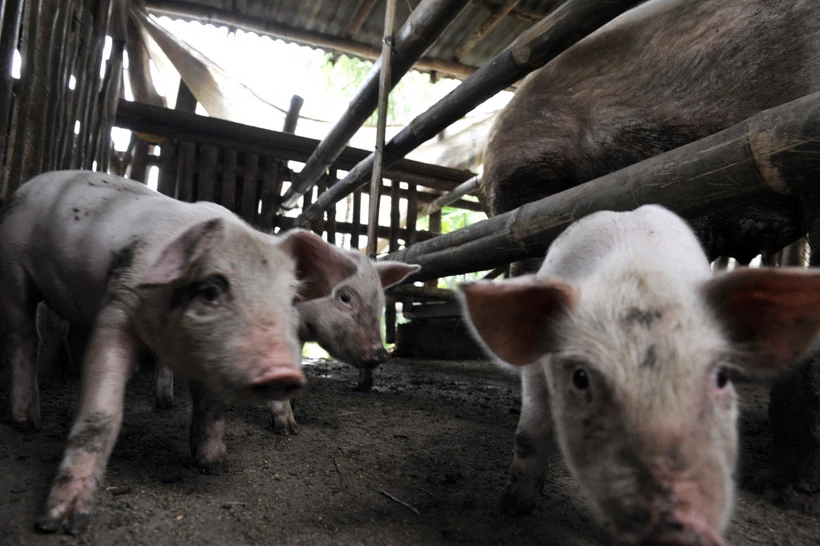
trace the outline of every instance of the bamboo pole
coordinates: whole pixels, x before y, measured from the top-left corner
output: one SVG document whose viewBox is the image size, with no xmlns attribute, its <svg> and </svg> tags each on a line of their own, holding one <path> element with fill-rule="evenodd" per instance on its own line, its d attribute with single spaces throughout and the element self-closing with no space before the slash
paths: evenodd
<svg viewBox="0 0 820 546">
<path fill-rule="evenodd" d="M 383 46 L 381 56 L 351 101 L 347 110 L 315 149 L 293 185 L 283 197 L 282 207 L 293 207 L 301 194 L 311 188 L 325 171 L 337 158 L 349 141 L 374 111 L 381 96 L 382 80 L 386 81 L 388 93 L 412 67 L 414 63 L 445 29 L 448 25 L 469 3 L 465 0 L 422 0 L 396 35 L 390 49 Z"/>
<path fill-rule="evenodd" d="M 476 192 L 480 184 L 481 178 L 480 174 L 464 182 L 448 193 L 443 195 L 427 205 L 423 210 L 419 211 L 418 217 L 424 217 L 436 212 L 440 211 L 445 207 L 456 203 L 464 196 Z"/>
<path fill-rule="evenodd" d="M 519 8 L 513 8 L 510 13 L 513 16 L 523 21 L 536 22 L 540 21 L 544 17 L 542 15 Z M 471 0 L 474 4 L 483 6 L 492 12 L 499 10 L 503 6 L 496 0 Z M 556 5 L 564 0 L 553 0 L 553 5 L 547 7 L 547 13 L 556 7 Z"/>
<path fill-rule="evenodd" d="M 384 149 L 386 138 L 386 124 L 389 102 L 389 94 L 392 88 L 392 57 L 394 42 L 394 29 L 396 6 L 396 0 L 386 0 L 384 31 L 382 53 L 381 57 L 382 65 L 379 75 L 377 132 L 375 148 L 375 159 L 371 179 L 370 188 L 367 253 L 370 258 L 375 258 L 377 250 L 377 231 L 379 219 L 380 192 L 384 167 Z M 322 197 L 318 196 L 317 201 Z"/>
<path fill-rule="evenodd" d="M 697 218 L 733 205 L 771 202 L 773 197 L 792 199 L 814 186 L 820 178 L 820 162 L 806 159 L 820 155 L 820 91 L 758 114 L 724 131 L 559 193 L 524 205 L 517 209 L 389 255 L 389 259 L 422 265 L 422 271 L 408 280 L 413 281 L 488 269 L 530 257 L 542 257 L 551 241 L 568 225 L 586 215 L 599 210 L 631 210 L 644 203 L 660 203 L 688 219 Z M 781 247 L 792 241 L 785 240 L 773 242 Z"/>
<path fill-rule="evenodd" d="M 298 95 L 293 95 L 291 99 L 290 106 L 286 116 L 283 128 L 283 132 L 286 133 L 294 134 L 298 122 L 301 109 L 304 103 L 304 99 Z"/>
<path fill-rule="evenodd" d="M 212 24 L 244 29 L 276 38 L 340 52 L 375 61 L 380 55 L 380 48 L 359 42 L 327 34 L 296 28 L 270 21 L 244 15 L 235 12 L 204 6 L 200 3 L 169 0 L 145 0 L 146 11 L 159 15 L 167 15 L 172 17 L 200 21 Z M 415 69 L 433 71 L 461 79 L 467 78 L 475 72 L 474 68 L 462 64 L 440 59 L 422 57 L 416 62 Z"/>
<path fill-rule="evenodd" d="M 569 0 L 521 36 L 512 45 L 425 112 L 418 116 L 386 145 L 384 153 L 389 159 L 387 167 L 471 111 L 477 106 L 529 73 L 542 66 L 579 40 L 593 32 L 618 15 L 639 4 L 642 0 Z M 365 184 L 373 169 L 375 157 L 372 153 L 352 169 L 347 176 L 332 187 L 310 208 L 303 212 L 303 222 L 311 221 L 327 208 Z"/>
</svg>

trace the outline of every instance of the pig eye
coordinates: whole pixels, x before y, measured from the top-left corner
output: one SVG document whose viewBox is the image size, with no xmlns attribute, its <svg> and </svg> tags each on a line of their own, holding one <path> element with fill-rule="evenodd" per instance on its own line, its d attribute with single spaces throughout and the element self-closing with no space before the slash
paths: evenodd
<svg viewBox="0 0 820 546">
<path fill-rule="evenodd" d="M 338 298 L 342 303 L 346 304 L 350 304 L 353 300 L 352 295 L 346 292 L 341 292 L 338 297 Z"/>
<path fill-rule="evenodd" d="M 208 303 L 214 304 L 218 302 L 227 290 L 227 282 L 223 277 L 218 276 L 202 281 L 196 286 L 195 293 L 196 297 Z"/>
<path fill-rule="evenodd" d="M 589 378 L 587 373 L 582 369 L 576 369 L 573 373 L 572 379 L 574 387 L 580 390 L 587 390 L 589 387 Z"/>
<path fill-rule="evenodd" d="M 718 368 L 715 373 L 716 387 L 719 389 L 724 389 L 727 385 L 729 381 L 730 377 L 729 378 L 729 373 L 726 369 L 722 368 Z"/>
</svg>

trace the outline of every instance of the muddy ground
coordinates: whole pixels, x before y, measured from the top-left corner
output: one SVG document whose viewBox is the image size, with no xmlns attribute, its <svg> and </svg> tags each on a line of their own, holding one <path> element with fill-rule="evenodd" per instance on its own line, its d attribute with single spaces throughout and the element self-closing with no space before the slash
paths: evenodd
<svg viewBox="0 0 820 546">
<path fill-rule="evenodd" d="M 70 380 L 42 385 L 43 429 L 36 433 L 18 433 L 5 424 L 0 425 L 0 544 L 48 545 L 53 544 L 198 544 L 534 544 L 579 545 L 606 544 L 606 536 L 596 527 L 554 448 L 542 500 L 533 516 L 513 517 L 500 514 L 496 503 L 504 484 L 519 407 L 517 380 L 485 363 L 393 361 L 376 372 L 376 389 L 368 394 L 354 393 L 355 370 L 335 362 L 317 361 L 306 367 L 309 385 L 294 409 L 301 430 L 298 436 L 279 437 L 271 432 L 264 408 L 233 408 L 227 415 L 227 439 L 232 472 L 223 476 L 201 476 L 191 467 L 186 434 L 190 405 L 184 383 L 177 381 L 177 407 L 164 411 L 153 410 L 151 366 L 145 366 L 130 382 L 123 430 L 109 463 L 106 488 L 98 501 L 89 531 L 79 538 L 35 533 L 33 524 L 61 455 L 77 384 Z M 746 384 L 738 386 L 744 402 L 741 425 L 743 448 L 739 498 L 728 540 L 732 545 L 820 545 L 820 524 L 815 499 L 795 500 L 766 489 L 770 429 L 767 419 L 768 387 Z M 0 409 L 8 416 L 7 397 L 2 397 Z"/>
</svg>

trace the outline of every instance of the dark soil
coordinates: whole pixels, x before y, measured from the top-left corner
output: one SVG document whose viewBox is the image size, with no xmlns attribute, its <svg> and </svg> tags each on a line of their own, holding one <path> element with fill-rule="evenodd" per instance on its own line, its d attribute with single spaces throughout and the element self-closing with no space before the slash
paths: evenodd
<svg viewBox="0 0 820 546">
<path fill-rule="evenodd" d="M 37 433 L 18 433 L 6 424 L 0 425 L 0 544 L 151 544 L 528 544 L 589 545 L 606 543 L 606 537 L 594 523 L 556 450 L 551 458 L 543 499 L 531 517 L 509 517 L 498 512 L 497 502 L 506 479 L 519 406 L 517 380 L 487 364 L 393 361 L 376 372 L 374 392 L 366 394 L 352 392 L 357 372 L 335 362 L 315 362 L 306 368 L 310 385 L 295 403 L 300 435 L 285 437 L 272 434 L 264 408 L 233 408 L 227 415 L 227 435 L 231 472 L 223 476 L 201 476 L 191 466 L 187 437 L 190 404 L 184 384 L 178 380 L 177 407 L 163 411 L 153 409 L 152 390 L 153 369 L 146 365 L 131 382 L 122 432 L 110 460 L 105 491 L 100 494 L 88 533 L 77 538 L 37 534 L 32 528 L 57 467 L 69 427 L 77 381 L 52 382 L 41 387 L 44 427 Z M 738 387 L 744 403 L 741 426 L 743 445 L 739 497 L 728 539 L 732 545 L 820 545 L 817 497 L 770 492 L 767 472 L 771 433 L 767 418 L 768 386 L 745 384 Z M 8 416 L 7 399 L 4 395 L 0 409 Z M 388 497 L 384 492 L 409 505 L 413 510 Z"/>
</svg>

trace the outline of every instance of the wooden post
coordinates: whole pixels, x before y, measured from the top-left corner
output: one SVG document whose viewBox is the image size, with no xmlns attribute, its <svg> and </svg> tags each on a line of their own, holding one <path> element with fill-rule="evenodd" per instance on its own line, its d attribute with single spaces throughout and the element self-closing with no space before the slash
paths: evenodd
<svg viewBox="0 0 820 546">
<path fill-rule="evenodd" d="M 375 258 L 377 250 L 377 231 L 379 220 L 380 189 L 382 182 L 384 159 L 385 134 L 391 85 L 391 64 L 396 4 L 396 0 L 386 0 L 385 18 L 382 53 L 382 64 L 379 82 L 377 133 L 375 149 L 375 158 L 370 187 L 370 201 L 368 221 L 368 230 L 367 253 L 370 258 Z"/>
<path fill-rule="evenodd" d="M 76 168 L 80 135 L 75 132 L 75 126 L 82 117 L 82 107 L 84 103 L 84 92 L 88 83 L 82 77 L 82 71 L 86 64 L 90 50 L 93 30 L 93 18 L 90 12 L 83 9 L 81 13 L 80 29 L 78 38 L 77 51 L 69 73 L 75 75 L 75 89 L 71 91 L 69 100 L 65 113 L 63 133 L 65 138 L 60 150 L 61 168 Z"/>
<path fill-rule="evenodd" d="M 353 204 L 351 236 L 350 243 L 351 249 L 356 250 L 360 249 L 360 237 L 361 215 L 361 202 L 362 192 L 358 191 L 353 193 Z"/>
</svg>

